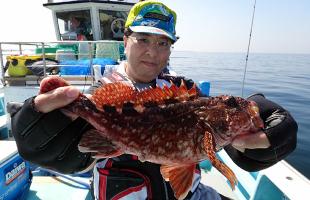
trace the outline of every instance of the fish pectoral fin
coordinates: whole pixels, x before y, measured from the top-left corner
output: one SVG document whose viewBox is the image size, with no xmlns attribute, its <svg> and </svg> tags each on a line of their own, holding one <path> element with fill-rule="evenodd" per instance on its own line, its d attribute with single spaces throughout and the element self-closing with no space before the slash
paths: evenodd
<svg viewBox="0 0 310 200">
<path fill-rule="evenodd" d="M 205 133 L 204 140 L 204 149 L 207 154 L 209 159 L 214 167 L 226 177 L 229 181 L 232 188 L 233 189 L 234 189 L 236 184 L 237 184 L 237 179 L 233 171 L 226 165 L 218 159 L 217 158 L 215 153 L 212 135 L 210 132 L 206 131 Z"/>
<path fill-rule="evenodd" d="M 123 151 L 119 149 L 120 150 L 115 150 L 114 152 L 107 154 L 107 152 L 103 152 L 93 153 L 92 157 L 98 159 L 106 158 L 110 158 L 117 157 L 125 153 Z"/>
<path fill-rule="evenodd" d="M 114 144 L 99 131 L 94 129 L 91 129 L 83 134 L 78 146 L 80 152 L 84 152 L 85 153 L 89 152 L 93 154 L 93 157 L 98 158 L 109 158 L 118 156 L 124 153 L 123 152 L 120 147 L 118 147 Z"/>
<path fill-rule="evenodd" d="M 193 181 L 194 177 L 194 173 L 196 168 L 196 163 L 192 163 L 194 164 L 182 165 L 176 165 L 170 166 L 162 165 L 160 169 L 162 175 L 165 180 L 169 182 L 174 192 L 175 197 L 178 199 L 183 199 L 186 197 L 192 186 Z"/>
</svg>

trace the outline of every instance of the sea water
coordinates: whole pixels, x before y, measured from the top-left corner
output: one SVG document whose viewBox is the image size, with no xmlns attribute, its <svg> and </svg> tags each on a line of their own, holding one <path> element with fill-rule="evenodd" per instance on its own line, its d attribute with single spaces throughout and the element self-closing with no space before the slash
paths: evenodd
<svg viewBox="0 0 310 200">
<path fill-rule="evenodd" d="M 298 123 L 299 128 L 298 132 L 297 147 L 295 151 L 289 155 L 285 160 L 310 179 L 310 161 L 309 157 L 310 153 L 310 136 L 309 132 L 310 126 L 310 54 L 269 54 L 253 53 L 249 55 L 244 85 L 243 98 L 255 93 L 262 93 L 269 99 L 279 104 L 288 110 Z M 212 53 L 182 52 L 174 51 L 171 56 L 170 65 L 178 74 L 183 75 L 196 81 L 206 80 L 211 82 L 210 96 L 224 94 L 242 96 L 242 86 L 245 68 L 246 53 Z"/>
</svg>

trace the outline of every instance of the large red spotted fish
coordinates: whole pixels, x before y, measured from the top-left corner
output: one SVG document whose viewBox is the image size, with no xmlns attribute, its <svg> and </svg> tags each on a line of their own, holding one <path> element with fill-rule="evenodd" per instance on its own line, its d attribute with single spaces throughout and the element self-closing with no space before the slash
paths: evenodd
<svg viewBox="0 0 310 200">
<path fill-rule="evenodd" d="M 251 134 L 263 128 L 263 123 L 259 115 L 258 108 L 255 103 L 239 97 L 228 96 L 206 97 L 198 97 L 195 85 L 189 91 L 183 83 L 179 88 L 173 84 L 169 87 L 165 86 L 163 88 L 157 87 L 139 91 L 130 85 L 123 82 L 107 84 L 95 90 L 90 99 L 81 94 L 74 102 L 63 108 L 76 114 L 88 121 L 95 129 L 85 133 L 82 138 L 79 145 L 80 151 L 91 152 L 97 157 L 105 158 L 117 156 L 125 153 L 138 156 L 139 160 L 161 164 L 161 173 L 164 179 L 169 181 L 177 199 L 184 199 L 192 186 L 195 168 L 198 162 L 209 159 L 214 167 L 218 169 L 229 181 L 233 189 L 237 181 L 235 174 L 223 163 L 217 159 L 215 152 L 231 142 L 234 137 L 241 134 Z M 44 93 L 59 87 L 68 85 L 62 78 L 54 77 L 42 82 L 40 92 Z"/>
</svg>

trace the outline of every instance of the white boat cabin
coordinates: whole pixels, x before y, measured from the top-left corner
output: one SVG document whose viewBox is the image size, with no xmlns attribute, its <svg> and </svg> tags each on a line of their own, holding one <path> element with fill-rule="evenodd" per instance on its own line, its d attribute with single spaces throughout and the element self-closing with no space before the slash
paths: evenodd
<svg viewBox="0 0 310 200">
<path fill-rule="evenodd" d="M 124 31 L 125 22 L 130 9 L 138 0 L 64 0 L 48 0 L 48 3 L 42 5 L 52 11 L 52 12 L 56 35 L 58 41 L 75 40 L 86 40 L 90 41 L 105 40 L 122 40 Z"/>
</svg>

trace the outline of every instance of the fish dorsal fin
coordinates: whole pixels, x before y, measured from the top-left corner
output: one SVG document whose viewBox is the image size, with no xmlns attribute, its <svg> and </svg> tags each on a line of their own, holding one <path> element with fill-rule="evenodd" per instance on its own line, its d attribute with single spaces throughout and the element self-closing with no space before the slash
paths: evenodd
<svg viewBox="0 0 310 200">
<path fill-rule="evenodd" d="M 196 168 L 196 164 L 194 162 L 193 164 L 183 165 L 168 166 L 162 165 L 160 169 L 162 175 L 164 179 L 164 180 L 169 181 L 170 184 L 174 192 L 176 198 L 179 199 L 183 199 L 186 197 L 192 186 L 194 177 L 194 173 Z"/>
<path fill-rule="evenodd" d="M 195 84 L 189 91 L 185 85 L 183 81 L 179 88 L 173 82 L 169 88 L 166 84 L 162 89 L 161 87 L 149 88 L 139 91 L 138 91 L 131 85 L 125 82 L 117 82 L 115 83 L 109 83 L 95 90 L 92 97 L 92 101 L 96 104 L 97 109 L 102 110 L 104 106 L 115 106 L 117 110 L 122 109 L 123 105 L 128 102 L 132 103 L 135 108 L 139 107 L 139 111 L 144 110 L 140 108 L 147 103 L 152 103 L 158 105 L 164 105 L 166 100 L 170 100 L 185 101 L 198 96 Z"/>
<path fill-rule="evenodd" d="M 114 83 L 110 83 L 106 84 L 99 88 L 95 90 L 92 96 L 92 100 L 95 104 L 97 108 L 97 109 L 102 110 L 104 105 L 110 106 L 114 106 L 117 108 L 122 108 L 123 104 L 132 101 L 133 95 L 134 97 L 135 89 L 129 83 L 125 82 L 116 82 Z"/>
</svg>

